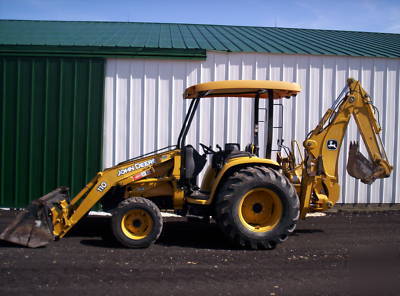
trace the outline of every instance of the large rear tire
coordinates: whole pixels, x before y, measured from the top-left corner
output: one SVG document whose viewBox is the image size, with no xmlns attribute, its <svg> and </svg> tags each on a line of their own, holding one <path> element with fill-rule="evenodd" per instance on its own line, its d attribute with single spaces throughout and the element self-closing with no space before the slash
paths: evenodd
<svg viewBox="0 0 400 296">
<path fill-rule="evenodd" d="M 126 247 L 131 248 L 144 248 L 148 247 L 158 239 L 161 233 L 163 224 L 161 213 L 158 207 L 151 201 L 147 199 L 139 197 L 133 197 L 125 200 L 120 203 L 113 213 L 111 224 L 112 231 L 114 236 L 117 241 Z"/>
<path fill-rule="evenodd" d="M 287 239 L 288 235 L 294 231 L 299 217 L 299 199 L 293 186 L 286 177 L 277 171 L 269 168 L 259 166 L 243 168 L 239 170 L 225 180 L 216 197 L 215 214 L 218 226 L 231 242 L 238 246 L 243 248 L 260 249 L 270 249 Z"/>
</svg>

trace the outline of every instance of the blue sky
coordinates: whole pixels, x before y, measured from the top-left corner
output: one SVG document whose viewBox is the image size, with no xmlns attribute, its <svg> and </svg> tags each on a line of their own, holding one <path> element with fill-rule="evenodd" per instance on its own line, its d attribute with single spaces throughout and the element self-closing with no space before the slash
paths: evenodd
<svg viewBox="0 0 400 296">
<path fill-rule="evenodd" d="M 132 0 L 95 1 L 91 0 L 0 0 L 0 19 L 66 20 L 118 21 L 159 22 L 240 25 L 269 26 L 326 29 L 400 33 L 400 1 L 386 0 L 350 0 L 346 1 L 300 0 L 277 0 L 273 1 L 251 0 L 199 0 L 195 1 L 157 0 L 138 1 Z"/>
</svg>

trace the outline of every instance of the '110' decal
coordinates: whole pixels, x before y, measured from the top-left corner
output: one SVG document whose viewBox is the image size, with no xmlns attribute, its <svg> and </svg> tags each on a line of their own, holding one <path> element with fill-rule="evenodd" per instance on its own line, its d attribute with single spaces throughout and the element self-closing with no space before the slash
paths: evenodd
<svg viewBox="0 0 400 296">
<path fill-rule="evenodd" d="M 103 181 L 103 183 L 102 181 L 98 187 L 97 186 L 97 191 L 102 192 L 106 189 L 108 185 L 107 184 L 107 183 Z"/>
</svg>

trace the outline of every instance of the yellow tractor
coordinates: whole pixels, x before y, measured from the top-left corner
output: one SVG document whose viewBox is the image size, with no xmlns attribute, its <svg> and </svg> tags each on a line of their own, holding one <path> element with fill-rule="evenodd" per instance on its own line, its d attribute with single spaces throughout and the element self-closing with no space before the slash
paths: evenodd
<svg viewBox="0 0 400 296">
<path fill-rule="evenodd" d="M 315 129 L 310 132 L 304 142 L 304 155 L 296 161 L 294 150 L 297 142 L 292 142 L 291 149 L 280 144 L 287 155 L 278 154 L 277 161 L 271 160 L 273 109 L 274 99 L 295 97 L 301 90 L 299 84 L 279 81 L 218 81 L 199 84 L 186 88 L 183 98 L 191 100 L 176 146 L 164 148 L 120 163 L 99 173 L 71 200 L 68 195 L 68 188 L 60 187 L 35 201 L 10 224 L 0 236 L 4 240 L 30 247 L 44 246 L 51 240 L 61 238 L 88 213 L 96 203 L 101 202 L 104 210 L 112 213 L 111 226 L 114 238 L 126 247 L 135 248 L 147 247 L 157 240 L 162 230 L 163 221 L 160 210 L 174 210 L 183 215 L 187 213 L 207 217 L 213 217 L 224 235 L 236 246 L 254 249 L 269 249 L 284 241 L 294 230 L 299 218 L 305 218 L 306 213 L 324 211 L 332 207 L 339 198 L 338 158 L 343 138 L 351 116 L 355 119 L 369 154 L 369 160 L 361 154 L 356 143 L 351 145 L 347 169 L 350 175 L 368 184 L 372 183 L 375 179 L 388 177 L 392 169 L 388 161 L 379 136 L 381 129 L 374 115 L 376 110 L 370 98 L 357 80 L 348 79 L 346 87 L 330 109 L 325 114 Z M 201 143 L 203 155 L 185 140 L 200 101 L 210 97 L 245 97 L 254 99 L 253 141 L 242 150 L 238 143 L 227 143 L 223 149 L 217 145 L 217 150 Z M 258 157 L 259 102 L 262 98 L 267 100 L 266 137 L 266 158 Z M 207 154 L 212 157 L 201 184 L 197 184 L 197 177 L 207 164 Z"/>
</svg>

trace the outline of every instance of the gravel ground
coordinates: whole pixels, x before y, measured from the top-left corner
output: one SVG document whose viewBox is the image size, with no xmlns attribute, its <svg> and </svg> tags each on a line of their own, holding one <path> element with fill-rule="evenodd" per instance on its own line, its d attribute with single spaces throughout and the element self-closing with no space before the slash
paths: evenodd
<svg viewBox="0 0 400 296">
<path fill-rule="evenodd" d="M 65 238 L 40 249 L 30 249 L 14 246 L 5 242 L 0 242 L 0 295 L 106 295 L 204 295 L 400 295 L 400 211 L 374 213 L 345 213 L 329 214 L 323 217 L 313 217 L 299 223 L 296 232 L 287 241 L 270 251 L 254 251 L 233 249 L 225 240 L 215 225 L 192 221 L 188 222 L 181 218 L 165 218 L 164 229 L 161 237 L 157 243 L 148 249 L 133 250 L 122 248 L 114 243 L 103 241 L 100 237 L 101 232 L 108 228 L 108 217 L 88 217 Z M 0 210 L 0 232 L 14 218 L 15 212 Z"/>
</svg>

